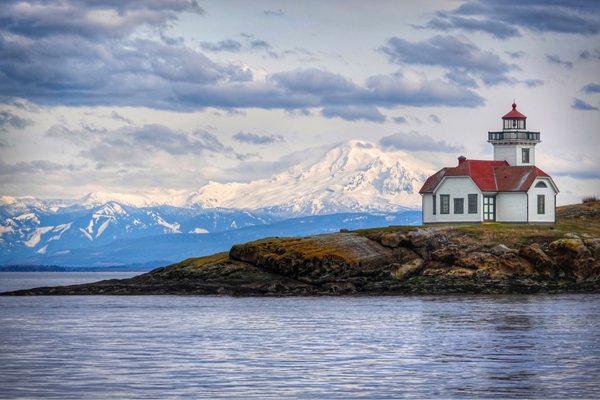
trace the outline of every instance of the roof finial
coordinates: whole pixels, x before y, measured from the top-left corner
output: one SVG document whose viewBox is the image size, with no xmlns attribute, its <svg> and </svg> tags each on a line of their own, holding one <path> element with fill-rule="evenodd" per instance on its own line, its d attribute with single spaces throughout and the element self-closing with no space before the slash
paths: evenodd
<svg viewBox="0 0 600 400">
<path fill-rule="evenodd" d="M 515 109 L 516 109 L 517 105 L 516 106 L 516 102 L 514 98 L 513 101 L 512 108 Z"/>
</svg>

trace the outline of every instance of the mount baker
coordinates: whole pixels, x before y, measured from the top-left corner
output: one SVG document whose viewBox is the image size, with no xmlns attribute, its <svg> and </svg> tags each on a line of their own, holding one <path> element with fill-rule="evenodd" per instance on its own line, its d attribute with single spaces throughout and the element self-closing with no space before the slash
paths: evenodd
<svg viewBox="0 0 600 400">
<path fill-rule="evenodd" d="M 307 165 L 299 164 L 269 178 L 244 183 L 238 182 L 224 183 L 210 182 L 193 192 L 157 190 L 152 192 L 129 194 L 95 192 L 76 200 L 43 200 L 30 197 L 16 197 L 4 196 L 0 198 L 0 263 L 42 263 L 55 262 L 69 265 L 68 257 L 85 249 L 104 245 L 110 247 L 111 242 L 126 239 L 132 242 L 130 251 L 138 251 L 135 245 L 150 239 L 164 241 L 171 234 L 188 234 L 194 236 L 206 236 L 201 240 L 206 242 L 211 234 L 229 231 L 243 230 L 247 233 L 257 227 L 270 226 L 269 235 L 297 234 L 289 226 L 295 220 L 294 225 L 310 223 L 309 233 L 332 231 L 341 227 L 359 227 L 398 219 L 397 214 L 413 210 L 411 219 L 403 222 L 416 223 L 417 210 L 420 203 L 419 186 L 430 171 L 427 165 L 407 153 L 392 151 L 388 152 L 371 143 L 363 141 L 349 141 L 335 146 L 327 151 L 322 158 Z M 201 255 L 211 245 L 196 250 L 193 255 Z M 360 218 L 354 219 L 347 214 L 362 214 Z M 109 257 L 106 263 L 122 263 Z M 330 214 L 340 214 L 339 222 Z M 173 259 L 179 259 L 181 254 L 176 254 Z M 377 218 L 370 214 L 380 214 Z"/>
</svg>

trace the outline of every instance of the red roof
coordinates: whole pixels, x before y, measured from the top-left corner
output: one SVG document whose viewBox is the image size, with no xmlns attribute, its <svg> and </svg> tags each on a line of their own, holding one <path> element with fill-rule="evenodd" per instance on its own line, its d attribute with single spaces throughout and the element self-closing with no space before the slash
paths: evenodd
<svg viewBox="0 0 600 400">
<path fill-rule="evenodd" d="M 512 110 L 508 113 L 503 116 L 502 119 L 526 119 L 527 117 L 523 114 L 516 110 L 517 105 L 515 104 L 517 103 L 513 103 L 512 106 Z"/>
<path fill-rule="evenodd" d="M 435 174 L 429 177 L 425 182 L 419 193 L 431 193 L 444 177 L 449 176 L 469 176 L 481 191 L 494 192 L 527 191 L 537 176 L 550 177 L 545 172 L 534 166 L 511 166 L 505 161 L 466 160 L 455 167 L 447 167 L 442 169 Z"/>
</svg>

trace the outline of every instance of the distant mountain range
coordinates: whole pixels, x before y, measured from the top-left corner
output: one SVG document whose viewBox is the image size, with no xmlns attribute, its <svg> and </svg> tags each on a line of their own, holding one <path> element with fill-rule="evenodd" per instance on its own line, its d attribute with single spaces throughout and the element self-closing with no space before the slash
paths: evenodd
<svg viewBox="0 0 600 400">
<path fill-rule="evenodd" d="M 194 192 L 157 191 L 143 194 L 91 193 L 78 200 L 43 200 L 30 197 L 0 197 L 0 264 L 37 264 L 100 268 L 104 266 L 153 266 L 228 249 L 232 244 L 269 236 L 308 235 L 335 231 L 341 228 L 353 229 L 394 224 L 419 224 L 422 216 L 416 208 L 419 204 L 418 186 L 429 172 L 415 161 L 391 152 L 385 152 L 368 142 L 351 141 L 332 148 L 322 159 L 307 166 L 298 165 L 272 177 L 247 183 L 221 183 L 211 182 Z"/>
</svg>

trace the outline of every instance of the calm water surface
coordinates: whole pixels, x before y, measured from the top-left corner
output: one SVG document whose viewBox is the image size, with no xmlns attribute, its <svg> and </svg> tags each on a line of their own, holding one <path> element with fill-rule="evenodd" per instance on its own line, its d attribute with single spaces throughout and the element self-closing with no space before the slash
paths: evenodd
<svg viewBox="0 0 600 400">
<path fill-rule="evenodd" d="M 270 397 L 330 398 L 443 397 L 523 397 L 552 398 L 600 396 L 600 295 L 562 295 L 558 296 L 474 296 L 295 298 L 253 298 L 154 296 L 109 296 L 0 298 L 0 398 L 27 397 L 77 398 Z"/>
</svg>

